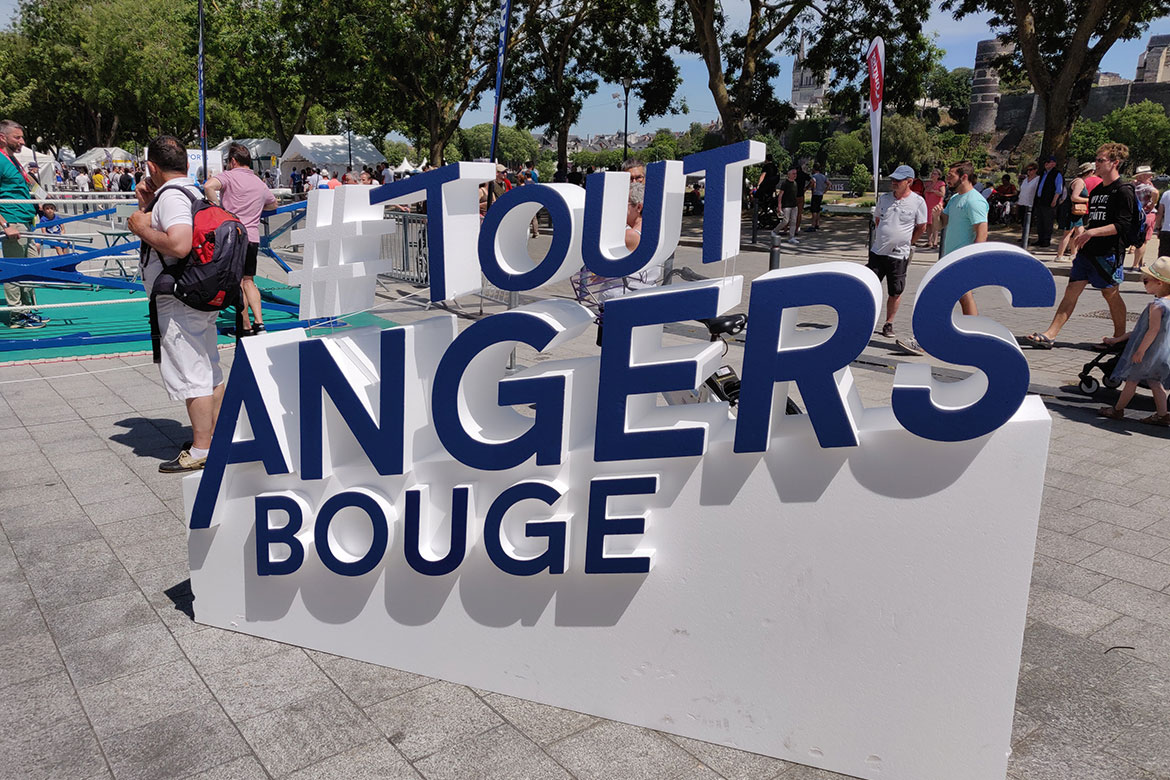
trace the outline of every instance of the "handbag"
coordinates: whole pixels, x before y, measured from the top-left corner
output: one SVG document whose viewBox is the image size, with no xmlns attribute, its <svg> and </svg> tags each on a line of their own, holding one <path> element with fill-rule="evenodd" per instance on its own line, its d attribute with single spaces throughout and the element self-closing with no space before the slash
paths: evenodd
<svg viewBox="0 0 1170 780">
<path fill-rule="evenodd" d="M 1088 202 L 1080 203 L 1075 202 L 1072 204 L 1071 211 L 1072 215 L 1077 216 L 1083 216 L 1088 214 Z"/>
</svg>

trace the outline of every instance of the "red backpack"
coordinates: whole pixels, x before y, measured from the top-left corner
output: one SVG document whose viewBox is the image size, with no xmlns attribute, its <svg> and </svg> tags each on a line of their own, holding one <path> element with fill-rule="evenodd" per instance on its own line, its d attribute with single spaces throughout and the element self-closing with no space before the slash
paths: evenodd
<svg viewBox="0 0 1170 780">
<path fill-rule="evenodd" d="M 243 224 L 231 213 L 190 192 L 186 186 L 163 186 L 147 211 L 151 210 L 162 192 L 169 189 L 180 192 L 191 201 L 193 230 L 191 251 L 186 257 L 171 265 L 165 265 L 150 292 L 150 321 L 155 363 L 161 361 L 160 334 L 156 301 L 157 295 L 171 295 L 193 309 L 204 311 L 221 311 L 239 302 L 241 284 L 248 246 L 248 237 Z M 144 252 L 150 251 L 144 244 Z"/>
</svg>

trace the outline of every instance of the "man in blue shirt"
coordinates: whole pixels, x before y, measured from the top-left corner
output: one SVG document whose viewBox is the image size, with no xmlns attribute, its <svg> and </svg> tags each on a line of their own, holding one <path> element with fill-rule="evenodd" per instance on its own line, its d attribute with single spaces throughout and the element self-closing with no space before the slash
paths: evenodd
<svg viewBox="0 0 1170 780">
<path fill-rule="evenodd" d="M 35 183 L 15 158 L 24 144 L 23 126 L 11 120 L 1 120 L 0 125 L 0 200 L 31 200 L 30 184 Z M 36 216 L 35 206 L 30 203 L 0 203 L 0 228 L 3 232 L 2 245 L 2 257 L 7 258 L 24 258 L 28 256 L 30 239 L 26 236 L 32 231 Z M 36 305 L 33 287 L 22 284 L 4 283 L 6 303 L 10 307 Z M 6 311 L 9 328 L 43 328 L 48 321 L 31 310 L 26 309 L 18 312 Z"/>
<path fill-rule="evenodd" d="M 1057 169 L 1056 157 L 1049 155 L 1044 162 L 1044 170 L 1039 177 L 1036 196 L 1034 202 L 1034 212 L 1037 222 L 1037 240 L 1033 246 L 1043 248 L 1050 247 L 1056 208 L 1063 191 L 1063 176 Z"/>
</svg>

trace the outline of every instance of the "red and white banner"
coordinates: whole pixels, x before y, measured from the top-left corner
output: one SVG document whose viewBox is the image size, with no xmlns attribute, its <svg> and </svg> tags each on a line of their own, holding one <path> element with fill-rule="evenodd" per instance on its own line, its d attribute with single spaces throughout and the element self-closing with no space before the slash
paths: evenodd
<svg viewBox="0 0 1170 780">
<path fill-rule="evenodd" d="M 875 199 L 877 194 L 879 174 L 879 156 L 884 86 L 885 53 L 883 40 L 880 36 L 874 38 L 869 46 L 866 58 L 869 81 L 869 100 Z"/>
</svg>

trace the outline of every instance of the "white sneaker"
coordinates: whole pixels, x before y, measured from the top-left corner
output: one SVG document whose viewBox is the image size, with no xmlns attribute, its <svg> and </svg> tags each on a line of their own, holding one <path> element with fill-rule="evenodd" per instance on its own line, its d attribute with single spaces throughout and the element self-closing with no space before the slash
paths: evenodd
<svg viewBox="0 0 1170 780">
<path fill-rule="evenodd" d="M 793 238 L 788 239 L 788 243 L 793 244 L 799 244 L 800 242 L 797 238 L 793 237 Z"/>
</svg>

